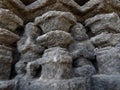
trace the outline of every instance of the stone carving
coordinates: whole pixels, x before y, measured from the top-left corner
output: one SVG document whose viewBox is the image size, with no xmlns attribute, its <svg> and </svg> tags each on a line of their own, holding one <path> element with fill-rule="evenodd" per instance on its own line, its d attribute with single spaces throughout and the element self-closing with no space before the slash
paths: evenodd
<svg viewBox="0 0 120 90">
<path fill-rule="evenodd" d="M 119 33 L 120 31 L 119 32 L 120 28 L 120 20 L 119 16 L 115 13 L 111 13 L 109 14 L 103 14 L 97 15 L 92 18 L 90 18 L 85 21 L 87 27 L 88 25 L 91 29 L 93 33 L 98 34 L 96 33 L 107 32 L 114 32 L 112 33 L 117 32 Z"/>
<path fill-rule="evenodd" d="M 119 81 L 120 69 L 120 56 L 119 58 L 120 44 L 120 0 L 0 0 L 0 90 L 119 90 L 120 80 Z"/>
<path fill-rule="evenodd" d="M 22 26 L 23 25 L 23 21 L 17 16 L 12 12 L 7 9 L 0 8 L 0 20 L 1 18 L 0 22 L 0 26 L 1 28 L 5 28 L 12 31 L 16 31 L 15 30 L 18 26 Z"/>
<path fill-rule="evenodd" d="M 12 44 L 20 39 L 21 38 L 17 35 L 5 29 L 1 28 L 0 29 L 0 43 L 8 44 Z"/>
<path fill-rule="evenodd" d="M 120 52 L 119 53 L 120 48 L 118 47 L 107 47 L 105 48 L 104 48 L 97 50 L 96 51 L 97 60 L 99 69 L 99 73 L 103 74 L 107 74 L 110 75 L 108 74 L 112 75 L 110 74 L 115 75 L 119 75 L 120 73 L 120 69 L 119 71 L 120 65 L 119 57 L 120 58 L 119 56 Z"/>
<path fill-rule="evenodd" d="M 28 23 L 25 28 L 25 31 L 23 36 L 19 42 L 18 40 L 18 49 L 21 54 L 21 59 L 16 65 L 16 70 L 18 74 L 25 74 L 26 70 L 25 71 L 26 65 L 28 62 L 36 60 L 36 59 L 41 57 L 40 53 L 41 54 L 44 50 L 44 47 L 41 46 L 37 44 L 36 39 L 40 34 L 40 32 L 39 28 L 38 28 L 33 24 L 35 23 Z"/>
<path fill-rule="evenodd" d="M 72 58 L 67 51 L 62 48 L 56 47 L 55 48 L 51 48 L 46 50 L 43 55 L 42 59 L 40 59 L 40 62 L 42 66 L 42 70 L 40 79 L 46 80 L 53 79 L 67 79 L 71 78 L 71 76 L 72 72 L 71 74 L 72 66 Z M 51 57 L 52 56 L 54 57 Z"/>
<path fill-rule="evenodd" d="M 87 26 L 91 28 L 92 33 L 96 33 L 94 34 L 97 35 L 91 38 L 92 43 L 98 47 L 98 49 L 96 49 L 96 57 L 98 64 L 99 73 L 102 74 L 112 74 L 114 75 L 119 74 L 119 70 L 118 69 L 120 64 L 119 63 L 119 45 L 118 47 L 114 47 L 120 43 L 119 38 L 119 32 L 120 24 L 120 20 L 119 16 L 115 13 L 110 13 L 108 14 L 103 14 L 97 15 L 93 17 L 88 19 L 85 21 L 86 25 Z"/>
<path fill-rule="evenodd" d="M 48 47 L 53 47 L 57 46 L 66 47 L 71 43 L 72 39 L 71 35 L 69 33 L 62 31 L 57 30 L 55 31 L 51 31 L 43 35 L 38 37 L 37 40 L 37 41 L 41 46 Z"/>
<path fill-rule="evenodd" d="M 42 29 L 44 33 L 46 33 L 50 31 L 58 30 L 62 30 L 68 32 L 70 28 L 70 27 L 76 23 L 76 19 L 72 14 L 68 12 L 54 11 L 50 11 L 44 14 L 40 17 L 37 17 L 35 20 L 36 25 L 39 25 Z"/>
<path fill-rule="evenodd" d="M 0 80 L 8 80 L 10 76 L 11 70 L 12 56 L 12 49 L 3 45 L 0 45 Z"/>
<path fill-rule="evenodd" d="M 21 19 L 8 9 L 4 9 L 6 6 L 2 4 L 2 1 L 0 1 L 0 8 L 1 6 L 0 11 L 0 80 L 8 80 L 10 79 L 13 60 L 12 53 L 13 52 L 11 46 L 12 45 L 20 39 L 20 37 L 14 33 L 13 33 L 16 29 L 17 28 L 22 25 L 23 25 L 23 23 L 22 19 Z M 1 89 L 5 88 L 4 89 L 7 87 L 3 87 L 5 86 L 1 83 L 0 89 Z"/>
</svg>

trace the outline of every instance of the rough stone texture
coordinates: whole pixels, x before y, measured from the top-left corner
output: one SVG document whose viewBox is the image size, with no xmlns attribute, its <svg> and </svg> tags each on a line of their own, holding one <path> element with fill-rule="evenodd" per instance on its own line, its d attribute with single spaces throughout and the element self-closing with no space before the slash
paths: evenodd
<svg viewBox="0 0 120 90">
<path fill-rule="evenodd" d="M 45 51 L 42 58 L 41 60 L 40 58 L 40 62 L 42 66 L 42 70 L 40 79 L 46 80 L 53 79 L 66 79 L 71 77 L 72 62 L 72 58 L 69 54 L 68 52 L 63 49 L 58 47 L 58 49 L 56 46 L 55 48 L 51 48 Z"/>
<path fill-rule="evenodd" d="M 8 80 L 10 77 L 11 69 L 12 59 L 13 61 L 12 56 L 12 49 L 3 45 L 0 45 L 0 80 Z"/>
<path fill-rule="evenodd" d="M 85 65 L 92 65 L 91 61 L 86 58 L 82 57 L 78 57 L 80 58 L 74 60 L 73 65 L 75 67 L 81 67 Z"/>
<path fill-rule="evenodd" d="M 46 80 L 48 81 L 44 80 L 45 81 L 37 80 L 33 80 L 32 83 L 29 79 L 26 83 L 26 80 L 24 79 L 21 80 L 21 85 L 24 85 L 22 86 L 17 90 L 87 90 L 89 81 L 85 78 L 78 77 L 80 78 L 75 78 L 67 80 L 66 79 L 62 80 Z"/>
<path fill-rule="evenodd" d="M 17 90 L 17 85 L 18 81 L 14 80 L 9 80 L 11 81 L 0 81 L 0 90 Z"/>
<path fill-rule="evenodd" d="M 114 32 L 112 33 L 116 32 L 120 32 L 120 20 L 119 16 L 115 13 L 111 13 L 109 14 L 103 14 L 97 15 L 93 17 L 88 19 L 85 21 L 86 25 L 87 26 L 91 28 L 92 32 L 93 33 L 98 34 L 96 33 L 107 32 Z"/>
<path fill-rule="evenodd" d="M 74 42 L 69 46 L 69 50 L 71 53 L 73 59 L 74 59 L 78 58 L 82 56 L 89 59 L 94 59 L 95 58 L 94 49 L 95 49 L 92 43 L 88 40 L 81 42 Z"/>
<path fill-rule="evenodd" d="M 88 39 L 88 35 L 86 34 L 86 30 L 82 24 L 80 23 L 78 23 L 72 27 L 70 31 L 71 34 L 74 39 L 78 41 L 82 41 Z"/>
<path fill-rule="evenodd" d="M 44 50 L 44 48 L 36 43 L 36 38 L 40 35 L 40 31 L 34 24 L 30 22 L 31 23 L 29 23 L 26 25 L 24 34 L 20 40 L 19 39 L 17 46 L 18 44 L 18 49 L 21 54 L 21 59 L 20 60 L 16 65 L 16 69 L 17 73 L 22 74 L 26 73 L 25 72 L 25 69 L 26 65 L 28 62 L 36 60 L 36 59 L 41 57 L 41 55 L 40 55 Z"/>
<path fill-rule="evenodd" d="M 12 31 L 16 31 L 15 30 L 18 26 L 22 26 L 23 24 L 23 23 L 22 19 L 17 16 L 12 12 L 7 9 L 4 9 L 0 8 L 0 27 L 5 28 Z"/>
<path fill-rule="evenodd" d="M 120 72 L 120 59 L 119 55 L 120 47 L 120 1 L 118 0 L 0 0 L 0 62 L 0 90 L 120 90 L 120 82 L 119 78 Z"/>
<path fill-rule="evenodd" d="M 75 24 L 76 22 L 76 18 L 75 18 L 73 14 L 72 16 L 72 14 L 68 12 L 54 11 L 50 11 L 46 13 L 41 16 L 36 18 L 35 20 L 35 24 L 40 26 L 42 29 L 44 33 L 46 33 L 50 31 L 58 30 L 62 30 L 68 32 L 71 26 Z"/>
<path fill-rule="evenodd" d="M 115 75 L 119 75 L 120 73 L 120 47 L 104 47 L 106 48 L 97 49 L 96 52 L 96 56 L 98 64 L 99 72 L 101 74 L 105 74 L 112 75 L 110 74 Z"/>
<path fill-rule="evenodd" d="M 74 72 L 76 77 L 84 77 L 89 78 L 93 75 L 96 74 L 96 70 L 95 70 L 94 66 L 90 65 L 83 65 L 82 67 L 74 68 Z"/>
<path fill-rule="evenodd" d="M 0 0 L 0 8 L 7 8 L 7 7 L 4 2 L 4 0 Z"/>
<path fill-rule="evenodd" d="M 111 33 L 107 33 L 106 32 L 102 33 L 98 35 L 94 36 L 96 37 L 91 38 L 91 42 L 96 46 L 101 47 L 111 46 L 115 46 L 120 43 L 120 33 L 115 34 Z"/>
<path fill-rule="evenodd" d="M 0 43 L 8 44 L 12 44 L 20 39 L 21 38 L 17 35 L 5 29 L 1 28 L 0 29 Z"/>
<path fill-rule="evenodd" d="M 95 74 L 96 74 L 96 72 L 95 68 L 91 62 L 91 61 L 83 57 L 81 57 L 73 61 L 73 68 L 74 66 L 73 71 L 75 74 L 73 74 L 77 77 L 84 77 L 88 78 Z"/>
<path fill-rule="evenodd" d="M 72 38 L 70 34 L 64 31 L 58 30 L 54 31 L 51 31 L 45 34 L 40 36 L 37 38 L 37 42 L 42 46 L 47 47 L 56 47 L 54 46 L 66 47 L 72 42 Z"/>
<path fill-rule="evenodd" d="M 92 83 L 92 90 L 120 90 L 120 76 L 118 75 L 95 75 L 93 76 L 92 77 L 92 81 L 91 79 Z"/>
<path fill-rule="evenodd" d="M 41 15 L 48 11 L 54 10 L 61 11 L 67 11 L 75 13 L 73 14 L 80 13 L 85 13 L 92 9 L 93 11 L 96 6 L 97 9 L 97 5 L 101 3 L 100 2 L 99 0 L 95 0 L 93 1 L 91 0 L 87 2 L 87 3 L 82 6 L 78 6 L 80 5 L 73 0 L 37 0 L 32 3 L 28 5 L 26 5 L 22 2 L 19 0 L 13 1 L 15 0 L 6 0 L 6 2 L 5 2 L 10 9 L 11 10 L 18 15 L 23 18 L 23 19 L 28 21 L 29 20 L 33 19 L 37 16 Z M 86 18 L 86 17 L 91 16 L 91 14 L 87 16 L 87 15 L 84 17 L 81 15 L 79 14 L 75 16 L 78 16 L 78 20 L 80 16 L 81 17 Z M 27 15 L 27 17 L 25 16 L 23 15 Z M 12 5 L 13 3 L 14 5 L 14 6 Z M 100 4 L 99 6 L 101 6 Z M 99 10 L 99 7 L 98 8 Z M 17 11 L 18 10 L 20 11 Z"/>
<path fill-rule="evenodd" d="M 25 31 L 23 35 L 19 41 L 18 40 L 18 44 L 17 42 L 19 52 L 23 53 L 21 54 L 27 53 L 25 52 L 32 50 L 30 51 L 41 53 L 43 52 L 43 48 L 39 45 L 37 45 L 36 40 L 37 37 L 41 34 L 41 30 L 37 27 L 34 25 L 35 24 L 31 22 L 29 23 L 25 26 Z"/>
</svg>

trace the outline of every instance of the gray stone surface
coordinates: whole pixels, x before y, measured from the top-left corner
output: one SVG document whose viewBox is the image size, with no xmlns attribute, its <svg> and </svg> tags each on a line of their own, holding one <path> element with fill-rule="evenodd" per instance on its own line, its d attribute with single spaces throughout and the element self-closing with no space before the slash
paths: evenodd
<svg viewBox="0 0 120 90">
<path fill-rule="evenodd" d="M 48 81 L 44 80 L 36 80 L 30 81 L 32 80 L 27 80 L 27 83 L 25 79 L 22 79 L 21 82 L 21 88 L 20 86 L 18 90 L 87 90 L 88 86 L 89 88 L 89 82 L 88 84 L 89 81 L 85 78 L 78 77 L 80 78 L 76 78 L 65 80 L 67 79 L 61 80 L 46 80 Z"/>
<path fill-rule="evenodd" d="M 17 44 L 18 48 L 17 46 L 19 52 L 21 53 L 21 57 L 20 61 L 16 64 L 16 69 L 17 73 L 22 74 L 26 73 L 25 72 L 25 68 L 27 63 L 35 60 L 41 57 L 41 53 L 43 53 L 44 49 L 45 48 L 41 46 L 36 43 L 36 39 L 40 34 L 40 30 L 34 25 L 35 24 L 31 22 L 26 25 L 24 34 L 18 42 Z"/>
<path fill-rule="evenodd" d="M 35 24 L 31 22 L 29 23 L 25 26 L 25 31 L 23 35 L 19 41 L 18 40 L 17 46 L 19 47 L 17 47 L 20 53 L 24 54 L 25 53 L 28 51 L 34 51 L 32 52 L 42 53 L 44 49 L 44 48 L 39 45 L 36 43 L 36 39 L 41 33 L 40 29 L 34 25 Z"/>
<path fill-rule="evenodd" d="M 120 75 L 120 54 L 119 56 L 120 52 L 120 47 L 104 47 L 106 48 L 97 49 L 96 52 L 96 57 L 98 65 L 99 72 L 100 74 L 115 75 Z"/>
<path fill-rule="evenodd" d="M 64 31 L 61 31 L 57 30 L 55 31 L 51 31 L 45 34 L 40 36 L 36 39 L 38 43 L 42 46 L 47 47 L 54 47 L 58 46 L 66 48 L 64 47 L 66 47 L 71 43 L 73 38 L 72 38 L 70 34 Z"/>
<path fill-rule="evenodd" d="M 18 81 L 16 80 L 10 80 L 8 81 L 0 81 L 0 90 L 17 90 L 17 85 Z"/>
<path fill-rule="evenodd" d="M 82 24 L 78 23 L 72 27 L 70 31 L 70 32 L 74 39 L 78 41 L 82 41 L 88 39 L 88 35 L 86 34 L 86 30 Z"/>
<path fill-rule="evenodd" d="M 120 90 L 120 76 L 118 75 L 96 75 L 92 76 L 92 80 L 91 80 L 92 82 L 91 87 L 92 85 L 92 89 L 90 90 Z"/>
<path fill-rule="evenodd" d="M 98 47 L 102 47 L 111 46 L 115 46 L 120 43 L 120 33 L 115 34 L 111 33 L 104 33 L 106 32 L 102 33 L 98 35 L 97 35 L 94 37 L 93 37 L 90 39 L 93 44 Z"/>
<path fill-rule="evenodd" d="M 85 65 L 92 65 L 92 62 L 89 60 L 83 57 L 79 57 L 78 59 L 73 60 L 73 66 L 76 67 L 81 67 Z"/>
<path fill-rule="evenodd" d="M 13 62 L 12 55 L 12 49 L 3 45 L 0 45 L 0 80 L 8 80 L 10 77 L 11 72 L 12 60 Z"/>
<path fill-rule="evenodd" d="M 69 46 L 69 50 L 71 54 L 73 59 L 74 59 L 78 58 L 82 56 L 89 59 L 94 59 L 95 58 L 95 54 L 94 50 L 95 48 L 92 43 L 88 40 L 80 42 L 74 42 Z"/>
<path fill-rule="evenodd" d="M 115 33 L 116 32 L 120 32 L 120 20 L 119 16 L 115 13 L 114 12 L 112 13 L 106 14 L 102 14 L 94 16 L 95 17 L 90 18 L 85 21 L 86 26 L 90 27 L 92 31 L 92 33 L 96 33 L 95 34 L 103 32 L 111 32 Z"/>
<path fill-rule="evenodd" d="M 120 36 L 120 0 L 0 0 L 0 90 L 120 90 L 120 82 L 119 78 L 120 72 Z M 105 75 L 99 75 L 101 74 L 107 74 Z"/>
<path fill-rule="evenodd" d="M 76 19 L 73 14 L 72 16 L 72 13 L 68 12 L 54 11 L 50 11 L 46 13 L 41 16 L 36 18 L 35 20 L 35 24 L 40 26 L 42 29 L 44 33 L 46 33 L 50 31 L 58 30 L 62 30 L 68 32 L 71 26 L 75 24 L 76 23 Z"/>
<path fill-rule="evenodd" d="M 75 68 L 73 70 L 76 77 L 83 77 L 90 78 L 91 76 L 96 74 L 96 71 L 94 66 L 92 65 L 83 65 L 83 66 Z"/>
<path fill-rule="evenodd" d="M 68 52 L 66 51 L 67 50 L 59 47 L 53 47 L 55 48 L 51 48 L 46 50 L 45 51 L 43 55 L 41 60 L 40 58 L 41 61 L 38 62 L 40 62 L 42 66 L 42 70 L 40 79 L 46 80 L 53 79 L 66 79 L 71 78 L 72 72 L 71 74 L 72 66 L 72 58 Z"/>
</svg>

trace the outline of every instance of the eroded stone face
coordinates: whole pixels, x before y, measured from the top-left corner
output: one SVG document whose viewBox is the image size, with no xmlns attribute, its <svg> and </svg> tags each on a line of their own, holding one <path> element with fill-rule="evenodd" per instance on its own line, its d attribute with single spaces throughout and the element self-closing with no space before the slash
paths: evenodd
<svg viewBox="0 0 120 90">
<path fill-rule="evenodd" d="M 82 41 L 88 39 L 88 35 L 86 34 L 86 30 L 82 24 L 80 23 L 78 23 L 72 27 L 70 31 L 71 34 L 74 39 L 78 41 Z"/>
<path fill-rule="evenodd" d="M 92 43 L 88 40 L 84 40 L 86 41 L 78 42 L 74 42 L 69 46 L 69 50 L 73 59 L 76 59 L 82 56 L 89 59 L 94 59 L 95 58 L 95 54 L 94 50 L 95 48 Z"/>
<path fill-rule="evenodd" d="M 86 25 L 87 26 L 91 28 L 92 32 L 93 33 L 98 34 L 96 33 L 107 32 L 111 32 L 115 33 L 115 32 L 119 33 L 120 31 L 120 20 L 119 16 L 115 13 L 111 13 L 107 14 L 103 14 L 97 15 L 93 17 L 88 19 L 85 21 Z"/>
<path fill-rule="evenodd" d="M 119 90 L 120 80 L 119 81 L 120 69 L 120 33 L 120 0 L 4 0 L 0 0 L 0 90 Z M 98 75 L 100 74 L 107 74 L 105 75 Z"/>
<path fill-rule="evenodd" d="M 116 75 L 119 75 L 120 73 L 120 59 L 119 61 L 120 57 L 119 58 L 120 54 L 119 56 L 120 52 L 120 48 L 118 47 L 106 47 L 104 48 L 103 48 L 96 50 L 96 56 L 98 64 L 99 72 L 99 74 Z"/>
<path fill-rule="evenodd" d="M 72 72 L 71 74 L 72 66 L 72 58 L 68 52 L 64 49 L 59 47 L 54 47 L 56 48 L 51 48 L 45 51 L 42 58 L 43 60 L 40 61 L 42 66 L 42 73 L 40 78 L 44 80 L 45 78 L 45 80 L 48 79 L 48 80 L 51 79 L 66 79 L 71 78 L 71 76 Z"/>
<path fill-rule="evenodd" d="M 71 15 L 73 14 L 68 12 L 54 11 L 50 11 L 46 13 L 41 16 L 36 18 L 35 20 L 35 24 L 40 26 L 42 29 L 44 33 L 46 33 L 50 31 L 59 30 L 65 31 L 68 32 L 71 26 L 73 26 L 76 22 L 76 17 L 75 19 L 74 15 Z"/>
<path fill-rule="evenodd" d="M 18 41 L 20 38 L 19 36 L 13 33 L 8 30 L 1 28 L 0 29 L 0 43 L 9 44 L 13 44 L 13 43 Z"/>
<path fill-rule="evenodd" d="M 104 33 L 106 32 L 102 33 L 98 35 L 94 36 L 96 37 L 91 38 L 91 42 L 95 45 L 99 47 L 113 46 L 115 46 L 120 43 L 120 38 L 119 40 L 120 34 L 120 33 L 115 34 L 111 33 Z"/>
<path fill-rule="evenodd" d="M 34 61 L 39 58 L 41 57 L 41 52 L 42 54 L 44 50 L 44 46 L 43 48 L 42 46 L 37 44 L 36 42 L 36 38 L 41 34 L 40 29 L 34 25 L 35 24 L 31 22 L 29 23 L 25 26 L 25 31 L 23 35 L 19 41 L 18 40 L 17 46 L 18 50 L 21 54 L 21 58 L 19 62 L 17 62 L 16 66 L 15 64 L 16 68 L 16 72 L 19 74 L 25 74 L 26 72 L 26 66 L 28 62 Z"/>
<path fill-rule="evenodd" d="M 3 45 L 0 45 L 0 80 L 8 80 L 10 77 L 11 72 L 12 60 L 13 62 L 12 55 L 12 49 Z"/>
<path fill-rule="evenodd" d="M 0 20 L 1 18 L 0 23 L 0 27 L 13 31 L 15 31 L 17 27 L 24 25 L 23 24 L 23 22 L 21 18 L 20 18 L 12 12 L 10 10 L 6 9 L 0 8 Z"/>
<path fill-rule="evenodd" d="M 92 78 L 92 89 L 95 90 L 99 90 L 97 89 L 101 90 L 99 89 L 104 90 L 119 90 L 120 88 L 120 84 L 119 86 L 120 80 L 118 79 L 120 79 L 119 75 L 94 75 Z"/>
<path fill-rule="evenodd" d="M 40 36 L 37 38 L 37 42 L 42 46 L 47 47 L 54 47 L 58 46 L 62 47 L 66 47 L 71 43 L 73 38 L 72 38 L 70 34 L 64 31 L 58 30 L 54 31 L 51 31 L 45 34 Z"/>
</svg>

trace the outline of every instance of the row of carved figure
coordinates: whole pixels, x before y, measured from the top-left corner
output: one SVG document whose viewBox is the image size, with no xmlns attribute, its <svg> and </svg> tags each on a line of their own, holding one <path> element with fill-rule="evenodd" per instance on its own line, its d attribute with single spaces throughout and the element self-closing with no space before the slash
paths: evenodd
<svg viewBox="0 0 120 90">
<path fill-rule="evenodd" d="M 113 13 L 101 14 L 86 19 L 83 24 L 80 23 L 77 16 L 70 12 L 60 11 L 49 11 L 41 15 L 36 17 L 33 22 L 28 22 L 24 27 L 24 32 L 22 36 L 19 36 L 16 31 L 19 27 L 24 25 L 23 20 L 11 11 L 7 9 L 0 8 L 0 66 L 0 80 L 10 80 L 11 70 L 12 64 L 14 60 L 13 55 L 13 49 L 14 45 L 17 45 L 17 49 L 20 54 L 20 59 L 15 65 L 15 69 L 17 73 L 16 77 L 12 79 L 12 81 L 5 82 L 1 84 L 0 89 L 3 90 L 9 90 L 5 88 L 9 88 L 11 90 L 90 90 L 90 79 L 93 75 L 97 74 L 116 75 L 120 75 L 120 19 L 117 13 Z M 114 88 L 116 90 L 120 90 L 115 88 Z"/>
</svg>

